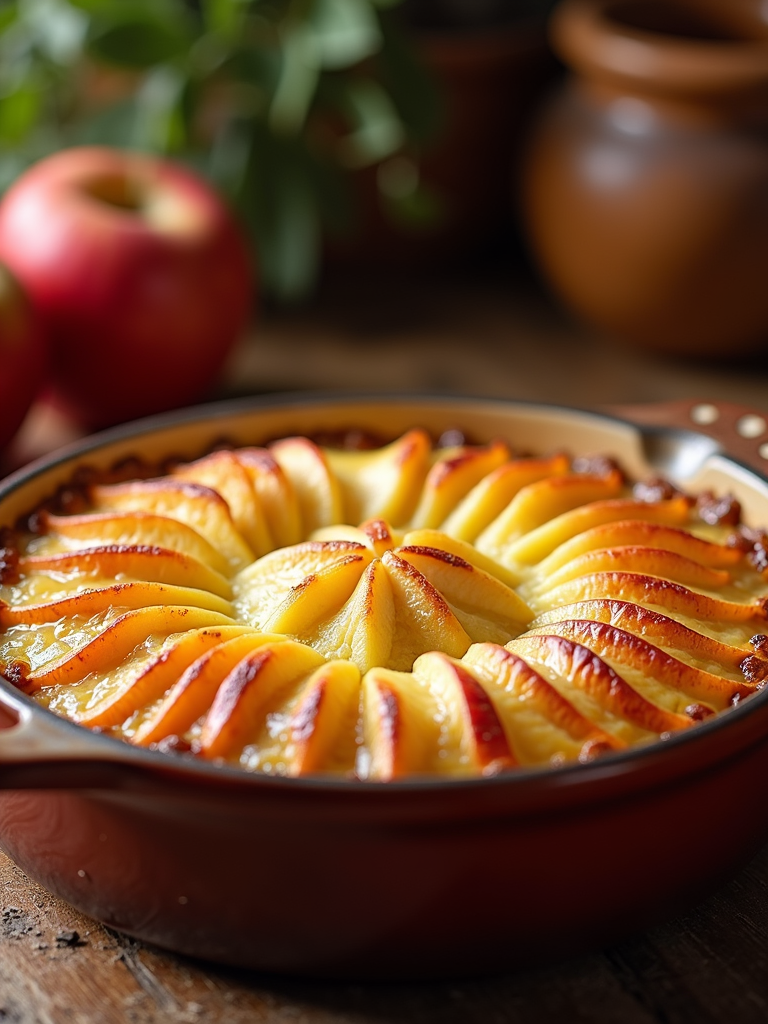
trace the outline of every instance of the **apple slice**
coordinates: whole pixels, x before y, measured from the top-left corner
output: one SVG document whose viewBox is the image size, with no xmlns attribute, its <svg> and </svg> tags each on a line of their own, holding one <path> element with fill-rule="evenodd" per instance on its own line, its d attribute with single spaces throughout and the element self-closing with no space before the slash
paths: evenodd
<svg viewBox="0 0 768 1024">
<path fill-rule="evenodd" d="M 262 510 L 270 534 L 276 547 L 285 547 L 299 542 L 303 539 L 302 528 L 301 511 L 295 491 L 290 481 L 270 451 L 264 448 L 243 448 L 233 453 L 248 476 Z"/>
<path fill-rule="evenodd" d="M 318 622 L 313 630 L 306 631 L 300 638 L 327 658 L 349 660 L 357 666 L 361 673 L 376 665 L 388 665 L 392 657 L 396 615 L 392 590 L 387 572 L 380 559 L 370 563 L 362 574 L 351 596 L 336 613 Z"/>
<path fill-rule="evenodd" d="M 0 604 L 0 624 L 5 628 L 15 625 L 53 622 L 74 616 L 86 618 L 117 608 L 135 609 L 154 605 L 185 606 L 209 610 L 231 619 L 234 610 L 230 602 L 206 591 L 142 581 L 116 584 L 98 589 L 78 591 L 62 598 L 38 604 L 14 605 Z"/>
<path fill-rule="evenodd" d="M 269 446 L 269 450 L 289 480 L 297 499 L 301 514 L 303 535 L 307 536 L 318 528 L 345 521 L 342 490 L 323 451 L 309 439 L 302 437 L 294 437 L 276 441 Z"/>
<path fill-rule="evenodd" d="M 414 428 L 387 446 L 371 451 L 339 451 L 325 448 L 325 454 L 328 464 L 338 480 L 343 494 L 344 521 L 354 524 L 370 519 L 384 519 L 396 525 L 404 524 L 412 515 L 430 466 L 431 441 L 425 431 Z"/>
<path fill-rule="evenodd" d="M 526 636 L 537 635 L 558 636 L 574 641 L 589 649 L 615 668 L 639 692 L 657 704 L 679 713 L 694 699 L 722 711 L 736 700 L 754 693 L 755 686 L 742 680 L 728 679 L 679 660 L 643 638 L 632 633 L 609 624 L 587 620 L 563 620 L 530 631 Z"/>
<path fill-rule="evenodd" d="M 79 723 L 88 727 L 109 728 L 120 724 L 140 709 L 160 699 L 191 663 L 207 651 L 235 637 L 252 632 L 248 627 L 232 625 L 215 628 L 194 629 L 187 632 L 170 636 L 161 650 L 148 661 L 141 662 L 128 677 L 94 702 L 90 702 L 76 718 Z"/>
<path fill-rule="evenodd" d="M 440 650 L 457 659 L 470 647 L 471 639 L 445 600 L 430 582 L 409 562 L 394 552 L 389 551 L 382 555 L 381 564 L 385 567 L 394 602 L 394 633 L 387 668 L 409 670 L 417 656 L 428 651 Z"/>
<path fill-rule="evenodd" d="M 62 516 L 41 512 L 38 518 L 41 530 L 62 542 L 65 550 L 71 549 L 72 545 L 98 547 L 111 543 L 166 548 L 188 556 L 206 565 L 219 574 L 228 577 L 232 569 L 222 554 L 197 531 L 175 519 L 144 512 L 103 513 Z M 49 538 L 34 538 L 34 553 L 49 549 L 40 542 Z M 56 544 L 54 551 L 61 550 Z"/>
<path fill-rule="evenodd" d="M 522 764 L 558 763 L 567 759 L 591 760 L 598 753 L 624 748 L 625 744 L 599 727 L 577 709 L 546 679 L 518 655 L 496 644 L 484 643 L 472 645 L 461 661 L 484 686 L 504 726 L 508 744 Z"/>
<path fill-rule="evenodd" d="M 361 523 L 360 530 L 373 552 L 377 557 L 381 557 L 386 550 L 390 550 L 394 547 L 396 542 L 388 523 L 382 519 L 372 519 Z"/>
<path fill-rule="evenodd" d="M 489 473 L 475 485 L 444 520 L 441 529 L 457 539 L 472 542 L 501 514 L 515 496 L 527 485 L 549 477 L 565 475 L 570 468 L 570 460 L 565 454 L 558 454 L 548 458 L 517 458 L 506 462 Z"/>
<path fill-rule="evenodd" d="M 690 519 L 693 499 L 677 494 L 674 498 L 651 503 L 628 499 L 612 499 L 597 501 L 566 511 L 533 529 L 512 543 L 505 552 L 504 563 L 510 565 L 530 565 L 538 563 L 555 549 L 571 538 L 599 525 L 629 518 L 645 520 L 675 526 L 685 525 Z M 482 534 L 477 543 L 481 550 L 486 551 Z"/>
<path fill-rule="evenodd" d="M 448 753 L 447 763 L 454 763 L 456 769 L 473 772 L 487 772 L 514 765 L 516 761 L 509 747 L 503 727 L 492 701 L 483 686 L 464 664 L 438 651 L 432 651 L 418 658 L 413 667 L 413 676 L 426 685 L 436 697 L 439 705 L 445 709 L 446 720 L 441 731 L 441 753 Z M 446 744 L 454 746 L 453 757 Z"/>
<path fill-rule="evenodd" d="M 538 569 L 541 575 L 549 576 L 579 556 L 597 550 L 630 546 L 639 546 L 671 552 L 712 568 L 728 568 L 736 566 L 743 558 L 743 553 L 737 548 L 711 542 L 682 529 L 648 521 L 627 519 L 614 522 L 609 522 L 585 531 L 565 542 L 539 563 Z"/>
<path fill-rule="evenodd" d="M 360 701 L 361 676 L 357 667 L 349 661 L 334 660 L 314 671 L 305 684 L 288 723 L 288 739 L 285 756 L 289 775 L 304 775 L 320 771 L 350 771 L 354 768 L 356 747 L 356 733 Z"/>
<path fill-rule="evenodd" d="M 693 723 L 689 717 L 659 707 L 642 696 L 614 669 L 587 647 L 572 640 L 555 635 L 526 635 L 507 643 L 507 649 L 537 667 L 548 671 L 548 679 L 584 714 L 608 732 L 622 739 L 638 740 L 646 737 L 689 727 Z M 633 730 L 616 729 L 617 720 L 629 723 Z"/>
<path fill-rule="evenodd" d="M 469 636 L 475 641 L 487 640 L 504 643 L 522 631 L 533 616 L 532 611 L 514 591 L 495 577 L 477 568 L 458 556 L 436 548 L 417 546 L 405 546 L 398 549 L 398 556 L 416 568 L 444 598 Z"/>
<path fill-rule="evenodd" d="M 233 668 L 220 685 L 203 725 L 200 741 L 202 755 L 211 759 L 237 756 L 256 735 L 268 712 L 280 694 L 290 690 L 303 681 L 324 663 L 323 657 L 305 645 L 288 640 L 278 643 L 268 644 L 247 655 Z"/>
<path fill-rule="evenodd" d="M 269 553 L 242 570 L 233 580 L 234 591 L 242 595 L 250 592 L 259 603 L 273 603 L 282 599 L 299 583 L 309 575 L 333 565 L 343 559 L 352 556 L 370 560 L 372 553 L 362 532 L 355 529 L 355 536 L 361 539 L 315 540 L 307 541 Z"/>
<path fill-rule="evenodd" d="M 90 497 L 96 511 L 145 512 L 172 518 L 193 528 L 221 552 L 234 571 L 253 561 L 253 552 L 237 530 L 227 503 L 217 492 L 208 487 L 194 483 L 160 478 L 107 485 L 97 485 L 89 488 Z"/>
<path fill-rule="evenodd" d="M 527 536 L 538 527 L 565 513 L 599 501 L 614 498 L 621 493 L 625 481 L 620 471 L 612 471 L 605 475 L 571 474 L 545 478 L 522 488 L 505 509 L 477 538 L 477 546 L 483 552 L 511 566 L 515 560 L 508 549 L 513 542 Z"/>
<path fill-rule="evenodd" d="M 178 676 L 159 707 L 152 712 L 142 723 L 131 740 L 137 745 L 146 746 L 156 743 L 170 735 L 183 736 L 199 718 L 209 710 L 223 680 L 239 662 L 264 646 L 282 641 L 282 637 L 251 630 L 243 631 L 239 634 L 231 635 L 208 649 L 199 649 L 197 655 Z M 189 649 L 194 650 L 195 645 L 191 644 Z"/>
<path fill-rule="evenodd" d="M 26 557 L 19 560 L 19 570 L 24 573 L 50 572 L 59 575 L 71 576 L 75 575 L 108 577 L 169 584 L 207 591 L 226 599 L 232 597 L 232 587 L 226 578 L 203 563 L 184 553 L 161 547 L 144 545 L 113 544 L 105 546 L 95 546 L 70 552 Z"/>
<path fill-rule="evenodd" d="M 367 672 L 362 679 L 363 719 L 363 747 L 358 760 L 358 774 L 364 778 L 380 781 L 388 781 L 410 775 L 432 772 L 439 764 L 440 745 L 445 712 L 439 705 L 435 696 L 424 682 L 416 679 L 412 674 L 376 667 Z"/>
<path fill-rule="evenodd" d="M 22 675 L 19 685 L 28 692 L 34 692 L 44 687 L 75 682 L 84 678 L 88 673 L 104 671 L 117 666 L 136 648 L 151 636 L 167 636 L 173 633 L 207 627 L 234 626 L 232 619 L 212 611 L 191 607 L 161 605 L 140 608 L 126 612 L 104 623 L 102 631 L 83 645 L 37 667 Z"/>
<path fill-rule="evenodd" d="M 407 532 L 402 539 L 402 547 L 424 547 L 435 548 L 456 556 L 499 580 L 508 587 L 515 588 L 521 581 L 521 576 L 488 556 L 480 552 L 471 544 L 451 536 L 443 531 L 424 529 Z"/>
<path fill-rule="evenodd" d="M 529 631 L 568 619 L 583 619 L 606 623 L 639 635 L 665 649 L 681 653 L 704 668 L 715 665 L 735 678 L 742 678 L 755 683 L 768 678 L 768 658 L 746 647 L 751 629 L 733 645 L 692 629 L 678 620 L 627 601 L 603 599 L 584 601 L 556 608 L 540 615 L 529 625 Z"/>
<path fill-rule="evenodd" d="M 623 600 L 649 606 L 674 616 L 681 615 L 691 619 L 722 623 L 743 623 L 765 621 L 768 617 L 767 598 L 756 597 L 747 602 L 736 602 L 713 597 L 700 592 L 691 590 L 678 583 L 640 573 L 617 571 L 590 574 L 560 585 L 547 594 L 544 610 L 580 601 L 599 599 Z"/>
<path fill-rule="evenodd" d="M 492 471 L 508 461 L 511 453 L 507 444 L 499 439 L 483 447 L 463 447 L 436 452 L 437 460 L 427 475 L 420 500 L 410 524 L 412 529 L 438 527 L 475 486 Z"/>
<path fill-rule="evenodd" d="M 310 635 L 318 623 L 325 621 L 350 599 L 369 561 L 360 554 L 350 554 L 303 578 L 263 622 L 263 628 L 277 633 L 288 634 L 302 638 Z"/>
<path fill-rule="evenodd" d="M 217 450 L 201 459 L 176 466 L 171 474 L 175 479 L 200 484 L 212 489 L 227 502 L 235 526 L 257 557 L 271 551 L 276 545 L 271 535 L 251 478 L 242 465 L 236 453 L 226 450 Z"/>
<path fill-rule="evenodd" d="M 546 603 L 548 593 L 571 581 L 601 572 L 621 571 L 639 573 L 705 589 L 714 590 L 726 586 L 731 580 L 728 570 L 710 568 L 679 554 L 667 550 L 633 546 L 625 546 L 584 552 L 552 573 L 540 567 L 529 585 L 521 588 L 532 603 Z"/>
<path fill-rule="evenodd" d="M 333 577 L 337 585 L 344 581 L 349 581 L 348 598 L 361 574 L 372 558 L 372 552 L 366 545 L 353 541 L 306 541 L 301 544 L 271 552 L 240 573 L 232 583 L 239 615 L 245 622 L 263 627 L 282 609 L 287 612 L 294 602 L 311 615 L 311 601 L 323 590 L 323 582 L 329 580 L 328 573 L 337 565 L 342 564 L 341 572 Z M 324 599 L 325 615 L 333 613 L 328 600 Z M 311 592 L 311 599 L 305 595 L 308 588 Z M 321 582 L 313 583 L 318 574 Z"/>
</svg>

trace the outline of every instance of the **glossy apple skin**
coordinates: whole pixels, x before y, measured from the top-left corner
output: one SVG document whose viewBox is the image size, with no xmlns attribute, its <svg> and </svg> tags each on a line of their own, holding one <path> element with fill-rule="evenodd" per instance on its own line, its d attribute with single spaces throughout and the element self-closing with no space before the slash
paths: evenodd
<svg viewBox="0 0 768 1024">
<path fill-rule="evenodd" d="M 230 212 L 209 184 L 180 165 L 143 154 L 100 147 L 67 149 L 39 162 L 19 178 L 0 203 L 0 254 L 22 283 L 42 317 L 51 341 L 51 378 L 57 395 L 85 426 L 99 427 L 189 403 L 207 395 L 253 312 L 254 278 L 247 247 Z"/>
<path fill-rule="evenodd" d="M 23 290 L 8 269 L 0 263 L 0 451 L 12 439 L 25 417 L 42 384 L 45 361 L 45 347 L 44 334 L 40 322 Z"/>
</svg>

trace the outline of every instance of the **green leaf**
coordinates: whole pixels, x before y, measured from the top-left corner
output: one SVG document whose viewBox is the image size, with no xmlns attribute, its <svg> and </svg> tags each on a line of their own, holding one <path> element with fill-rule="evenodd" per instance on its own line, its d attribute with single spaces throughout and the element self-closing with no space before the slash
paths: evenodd
<svg viewBox="0 0 768 1024">
<path fill-rule="evenodd" d="M 236 31 L 242 27 L 244 17 L 247 12 L 250 0 L 200 0 L 200 5 L 203 15 L 204 22 L 208 29 L 233 38 Z"/>
<path fill-rule="evenodd" d="M 33 33 L 36 45 L 50 60 L 63 65 L 72 63 L 82 48 L 88 25 L 88 20 L 82 12 L 74 8 L 65 0 L 23 0 L 18 7 L 23 21 Z"/>
<path fill-rule="evenodd" d="M 157 64 L 169 62 L 188 53 L 191 39 L 181 25 L 149 16 L 132 18 L 94 29 L 88 40 L 88 49 L 97 59 L 119 66 L 143 69 Z"/>
<path fill-rule="evenodd" d="M 436 137 L 443 125 L 445 114 L 443 98 L 438 85 L 403 33 L 397 21 L 389 17 L 382 17 L 383 45 L 377 60 L 380 81 L 394 104 L 411 140 L 422 145 L 428 144 Z"/>
<path fill-rule="evenodd" d="M 373 54 L 380 48 L 382 40 L 378 22 L 368 0 L 314 0 L 309 13 L 308 24 L 314 34 L 319 63 L 325 68 L 338 69 L 355 65 Z"/>
<path fill-rule="evenodd" d="M 396 109 L 380 85 L 373 78 L 349 81 L 344 93 L 346 111 L 356 128 L 339 142 L 340 159 L 346 166 L 357 168 L 377 162 L 397 151 L 405 141 L 405 134 Z"/>
<path fill-rule="evenodd" d="M 15 3 L 4 7 L 0 7 L 0 34 L 4 33 L 17 19 L 18 15 Z"/>
<path fill-rule="evenodd" d="M 163 153 L 170 153 L 180 150 L 186 144 L 187 134 L 183 106 L 185 79 L 177 70 L 169 66 L 159 66 L 148 73 L 136 94 L 137 118 L 134 128 L 134 144 L 141 148 L 146 148 Z"/>
<path fill-rule="evenodd" d="M 42 97 L 39 87 L 31 83 L 23 85 L 15 91 L 0 98 L 0 139 L 5 143 L 13 145 L 20 143 L 26 136 L 38 120 L 42 106 Z"/>
<path fill-rule="evenodd" d="M 311 176 L 308 172 L 304 152 L 291 140 L 280 140 L 258 126 L 254 131 L 248 169 L 240 204 L 256 243 L 262 280 L 267 291 L 285 301 L 295 301 L 307 295 L 317 277 L 320 255 L 321 233 L 317 197 Z"/>
<path fill-rule="evenodd" d="M 297 135 L 303 127 L 317 87 L 319 71 L 314 37 L 305 24 L 296 22 L 285 29 L 282 40 L 282 60 L 279 78 L 269 114 L 269 125 L 278 135 Z"/>
</svg>

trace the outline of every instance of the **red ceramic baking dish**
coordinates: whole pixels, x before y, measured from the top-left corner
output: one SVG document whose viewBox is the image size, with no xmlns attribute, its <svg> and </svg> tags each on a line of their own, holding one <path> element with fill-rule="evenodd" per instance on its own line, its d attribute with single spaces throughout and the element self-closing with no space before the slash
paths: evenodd
<svg viewBox="0 0 768 1024">
<path fill-rule="evenodd" d="M 315 977 L 424 978 L 502 971 L 593 947 L 678 913 L 732 873 L 768 836 L 763 790 L 768 766 L 768 694 L 761 693 L 681 734 L 584 764 L 516 770 L 485 778 L 449 779 L 414 778 L 385 784 L 326 777 L 279 778 L 130 746 L 61 719 L 0 680 L 0 846 L 26 873 L 72 905 L 111 927 L 169 949 L 232 965 Z M 753 522 L 768 524 L 768 483 L 759 469 L 766 423 L 760 416 L 730 407 L 694 403 L 605 414 L 505 401 L 443 398 L 348 398 L 303 395 L 225 404 L 145 421 L 103 434 L 19 471 L 0 485 L 0 525 L 13 524 L 84 465 L 105 469 L 128 457 L 195 457 L 226 439 L 233 444 L 257 444 L 289 434 L 317 435 L 353 427 L 392 437 L 417 424 L 436 434 L 455 427 L 480 442 L 504 436 L 520 451 L 610 454 L 635 476 L 663 475 L 687 488 L 733 493 Z"/>
</svg>

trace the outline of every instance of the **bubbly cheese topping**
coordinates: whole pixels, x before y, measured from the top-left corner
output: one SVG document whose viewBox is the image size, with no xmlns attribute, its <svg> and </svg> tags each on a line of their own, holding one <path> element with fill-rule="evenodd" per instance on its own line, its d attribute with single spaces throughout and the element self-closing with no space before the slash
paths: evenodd
<svg viewBox="0 0 768 1024">
<path fill-rule="evenodd" d="M 38 510 L 29 531 L 6 532 L 0 578 L 0 667 L 8 678 L 57 714 L 138 745 L 154 746 L 276 774 L 332 773 L 381 780 L 424 774 L 473 775 L 526 765 L 582 761 L 687 728 L 752 694 L 768 676 L 766 536 L 739 525 L 737 504 L 726 498 L 687 496 L 664 483 L 631 486 L 611 461 L 516 457 L 505 442 L 435 449 L 425 431 L 413 430 L 386 447 L 364 452 L 322 448 L 306 438 L 286 438 L 267 447 L 219 451 L 156 478 L 90 485 L 78 510 Z"/>
</svg>

